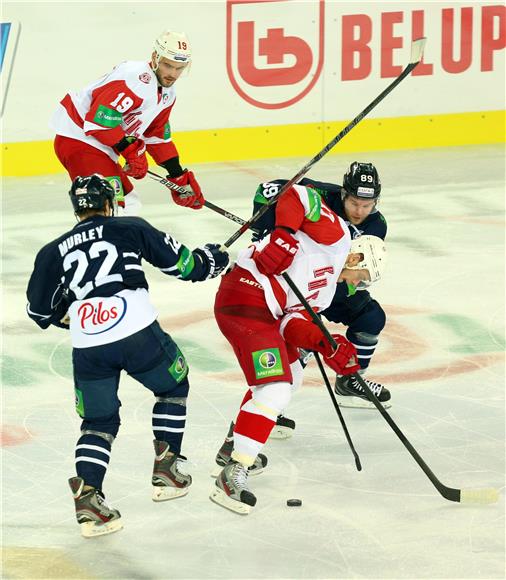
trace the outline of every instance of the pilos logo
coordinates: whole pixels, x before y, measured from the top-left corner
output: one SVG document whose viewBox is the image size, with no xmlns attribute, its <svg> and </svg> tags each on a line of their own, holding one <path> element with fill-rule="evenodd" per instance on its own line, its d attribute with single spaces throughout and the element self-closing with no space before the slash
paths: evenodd
<svg viewBox="0 0 506 580">
<path fill-rule="evenodd" d="M 303 2 L 295 0 L 227 0 L 227 70 L 229 78 L 235 90 L 247 102 L 259 108 L 272 109 L 285 108 L 297 102 L 310 92 L 317 81 L 322 70 L 324 54 L 324 0 L 310 0 Z"/>
<path fill-rule="evenodd" d="M 126 301 L 123 297 L 116 296 L 105 299 L 94 299 L 83 302 L 78 308 L 77 312 L 80 328 L 82 333 L 88 335 L 97 335 L 109 331 L 119 323 L 125 315 L 127 310 L 127 305 Z"/>
<path fill-rule="evenodd" d="M 280 353 L 278 348 L 271 348 L 253 352 L 252 355 L 256 378 L 262 378 L 282 375 L 284 371 L 283 368 Z"/>
<path fill-rule="evenodd" d="M 20 30 L 20 22 L 2 22 L 0 25 L 0 83 L 2 87 L 1 92 L 1 106 L 0 110 L 2 115 L 4 110 L 6 100 L 18 42 Z"/>
</svg>

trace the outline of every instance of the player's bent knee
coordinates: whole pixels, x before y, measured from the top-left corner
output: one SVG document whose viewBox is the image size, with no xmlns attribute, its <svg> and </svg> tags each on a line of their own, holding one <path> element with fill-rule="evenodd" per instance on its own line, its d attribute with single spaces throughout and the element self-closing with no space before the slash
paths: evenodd
<svg viewBox="0 0 506 580">
<path fill-rule="evenodd" d="M 105 417 L 93 418 L 85 417 L 81 425 L 81 434 L 92 434 L 101 437 L 112 444 L 112 442 L 119 432 L 120 424 L 119 412 L 115 412 L 114 414 Z M 109 440 L 112 436 L 112 441 Z"/>
<path fill-rule="evenodd" d="M 291 399 L 292 387 L 290 383 L 286 382 L 276 382 L 274 383 L 268 383 L 260 386 L 252 387 L 253 400 L 257 404 L 272 411 L 275 417 L 285 408 L 287 407 Z"/>
<path fill-rule="evenodd" d="M 379 335 L 377 334 L 372 334 L 365 332 L 355 332 L 350 334 L 353 339 L 357 339 L 361 343 L 367 345 L 375 345 L 378 343 Z"/>
</svg>

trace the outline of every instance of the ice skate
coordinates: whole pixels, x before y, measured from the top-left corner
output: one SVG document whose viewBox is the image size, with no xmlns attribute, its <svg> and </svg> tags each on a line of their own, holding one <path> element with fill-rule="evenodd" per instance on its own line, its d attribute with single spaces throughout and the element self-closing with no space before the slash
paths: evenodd
<svg viewBox="0 0 506 580">
<path fill-rule="evenodd" d="M 89 538 L 112 533 L 120 530 L 123 526 L 120 512 L 107 504 L 102 492 L 94 488 L 84 491 L 83 490 L 85 483 L 83 479 L 79 477 L 73 477 L 69 479 L 69 484 L 74 498 L 76 513 L 76 519 L 81 528 L 81 533 L 85 538 Z"/>
<path fill-rule="evenodd" d="M 340 407 L 372 409 L 376 409 L 375 405 L 370 401 L 367 395 L 354 377 L 350 376 L 336 376 L 335 388 L 336 399 Z M 363 379 L 378 399 L 384 408 L 387 409 L 391 407 L 390 401 L 391 397 L 390 392 L 382 385 L 376 382 L 365 379 Z"/>
<path fill-rule="evenodd" d="M 215 487 L 210 495 L 210 499 L 214 502 L 230 510 L 242 515 L 248 515 L 255 505 L 257 500 L 253 493 L 252 494 L 247 485 L 248 473 L 248 468 L 237 462 L 232 460 L 222 469 L 215 482 Z"/>
<path fill-rule="evenodd" d="M 191 476 L 180 469 L 186 459 L 182 456 L 178 456 L 171 452 L 168 443 L 163 441 L 154 440 L 155 458 L 152 478 L 153 492 L 152 500 L 158 502 L 165 501 L 186 495 L 192 482 Z"/>
<path fill-rule="evenodd" d="M 275 439 L 279 440 L 286 439 L 292 437 L 293 433 L 295 429 L 295 421 L 281 414 L 282 415 L 278 415 L 275 426 L 273 428 L 269 437 L 271 439 Z"/>
<path fill-rule="evenodd" d="M 229 430 L 223 444 L 217 454 L 215 460 L 217 465 L 210 476 L 217 477 L 221 471 L 231 460 L 231 454 L 233 450 L 233 433 L 234 423 L 232 422 L 229 428 Z M 254 464 L 248 468 L 249 474 L 253 476 L 261 473 L 267 465 L 268 461 L 267 457 L 263 454 L 259 453 L 255 459 Z"/>
</svg>

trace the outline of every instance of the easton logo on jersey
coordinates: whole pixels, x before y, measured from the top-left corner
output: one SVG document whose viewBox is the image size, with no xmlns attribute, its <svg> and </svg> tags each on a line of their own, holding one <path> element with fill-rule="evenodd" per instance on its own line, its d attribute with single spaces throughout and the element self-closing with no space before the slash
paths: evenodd
<svg viewBox="0 0 506 580">
<path fill-rule="evenodd" d="M 77 310 L 80 328 L 83 334 L 92 335 L 100 334 L 109 331 L 119 323 L 125 316 L 127 309 L 127 301 L 122 297 L 118 296 L 114 296 L 106 299 L 95 299 L 82 302 Z"/>
</svg>

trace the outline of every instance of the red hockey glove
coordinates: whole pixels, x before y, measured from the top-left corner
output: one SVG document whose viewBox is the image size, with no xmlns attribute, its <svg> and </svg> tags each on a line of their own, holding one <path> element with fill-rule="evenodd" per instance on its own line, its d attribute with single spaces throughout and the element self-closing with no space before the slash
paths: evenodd
<svg viewBox="0 0 506 580">
<path fill-rule="evenodd" d="M 166 176 L 168 179 L 180 186 L 184 187 L 188 190 L 189 194 L 182 194 L 175 191 L 171 191 L 172 198 L 177 205 L 188 207 L 192 209 L 201 209 L 205 201 L 202 191 L 192 171 L 186 169 L 182 174 L 177 177 Z"/>
<path fill-rule="evenodd" d="M 253 256 L 259 271 L 265 275 L 276 275 L 280 274 L 290 266 L 297 252 L 299 244 L 297 240 L 285 229 L 280 228 L 274 230 L 271 234 L 269 243 L 264 248 Z"/>
<path fill-rule="evenodd" d="M 148 163 L 145 152 L 146 148 L 144 142 L 138 138 L 128 137 L 126 139 L 131 142 L 127 147 L 121 150 L 121 155 L 126 159 L 126 164 L 123 169 L 127 175 L 137 179 L 145 178 L 148 168 Z"/>
<path fill-rule="evenodd" d="M 349 375 L 359 371 L 361 366 L 358 363 L 357 355 L 355 347 L 344 337 L 338 334 L 334 334 L 332 335 L 338 346 L 332 351 L 332 347 L 328 346 L 329 350 L 333 352 L 329 354 L 324 354 L 324 360 L 326 364 L 338 374 L 343 375 Z"/>
</svg>

